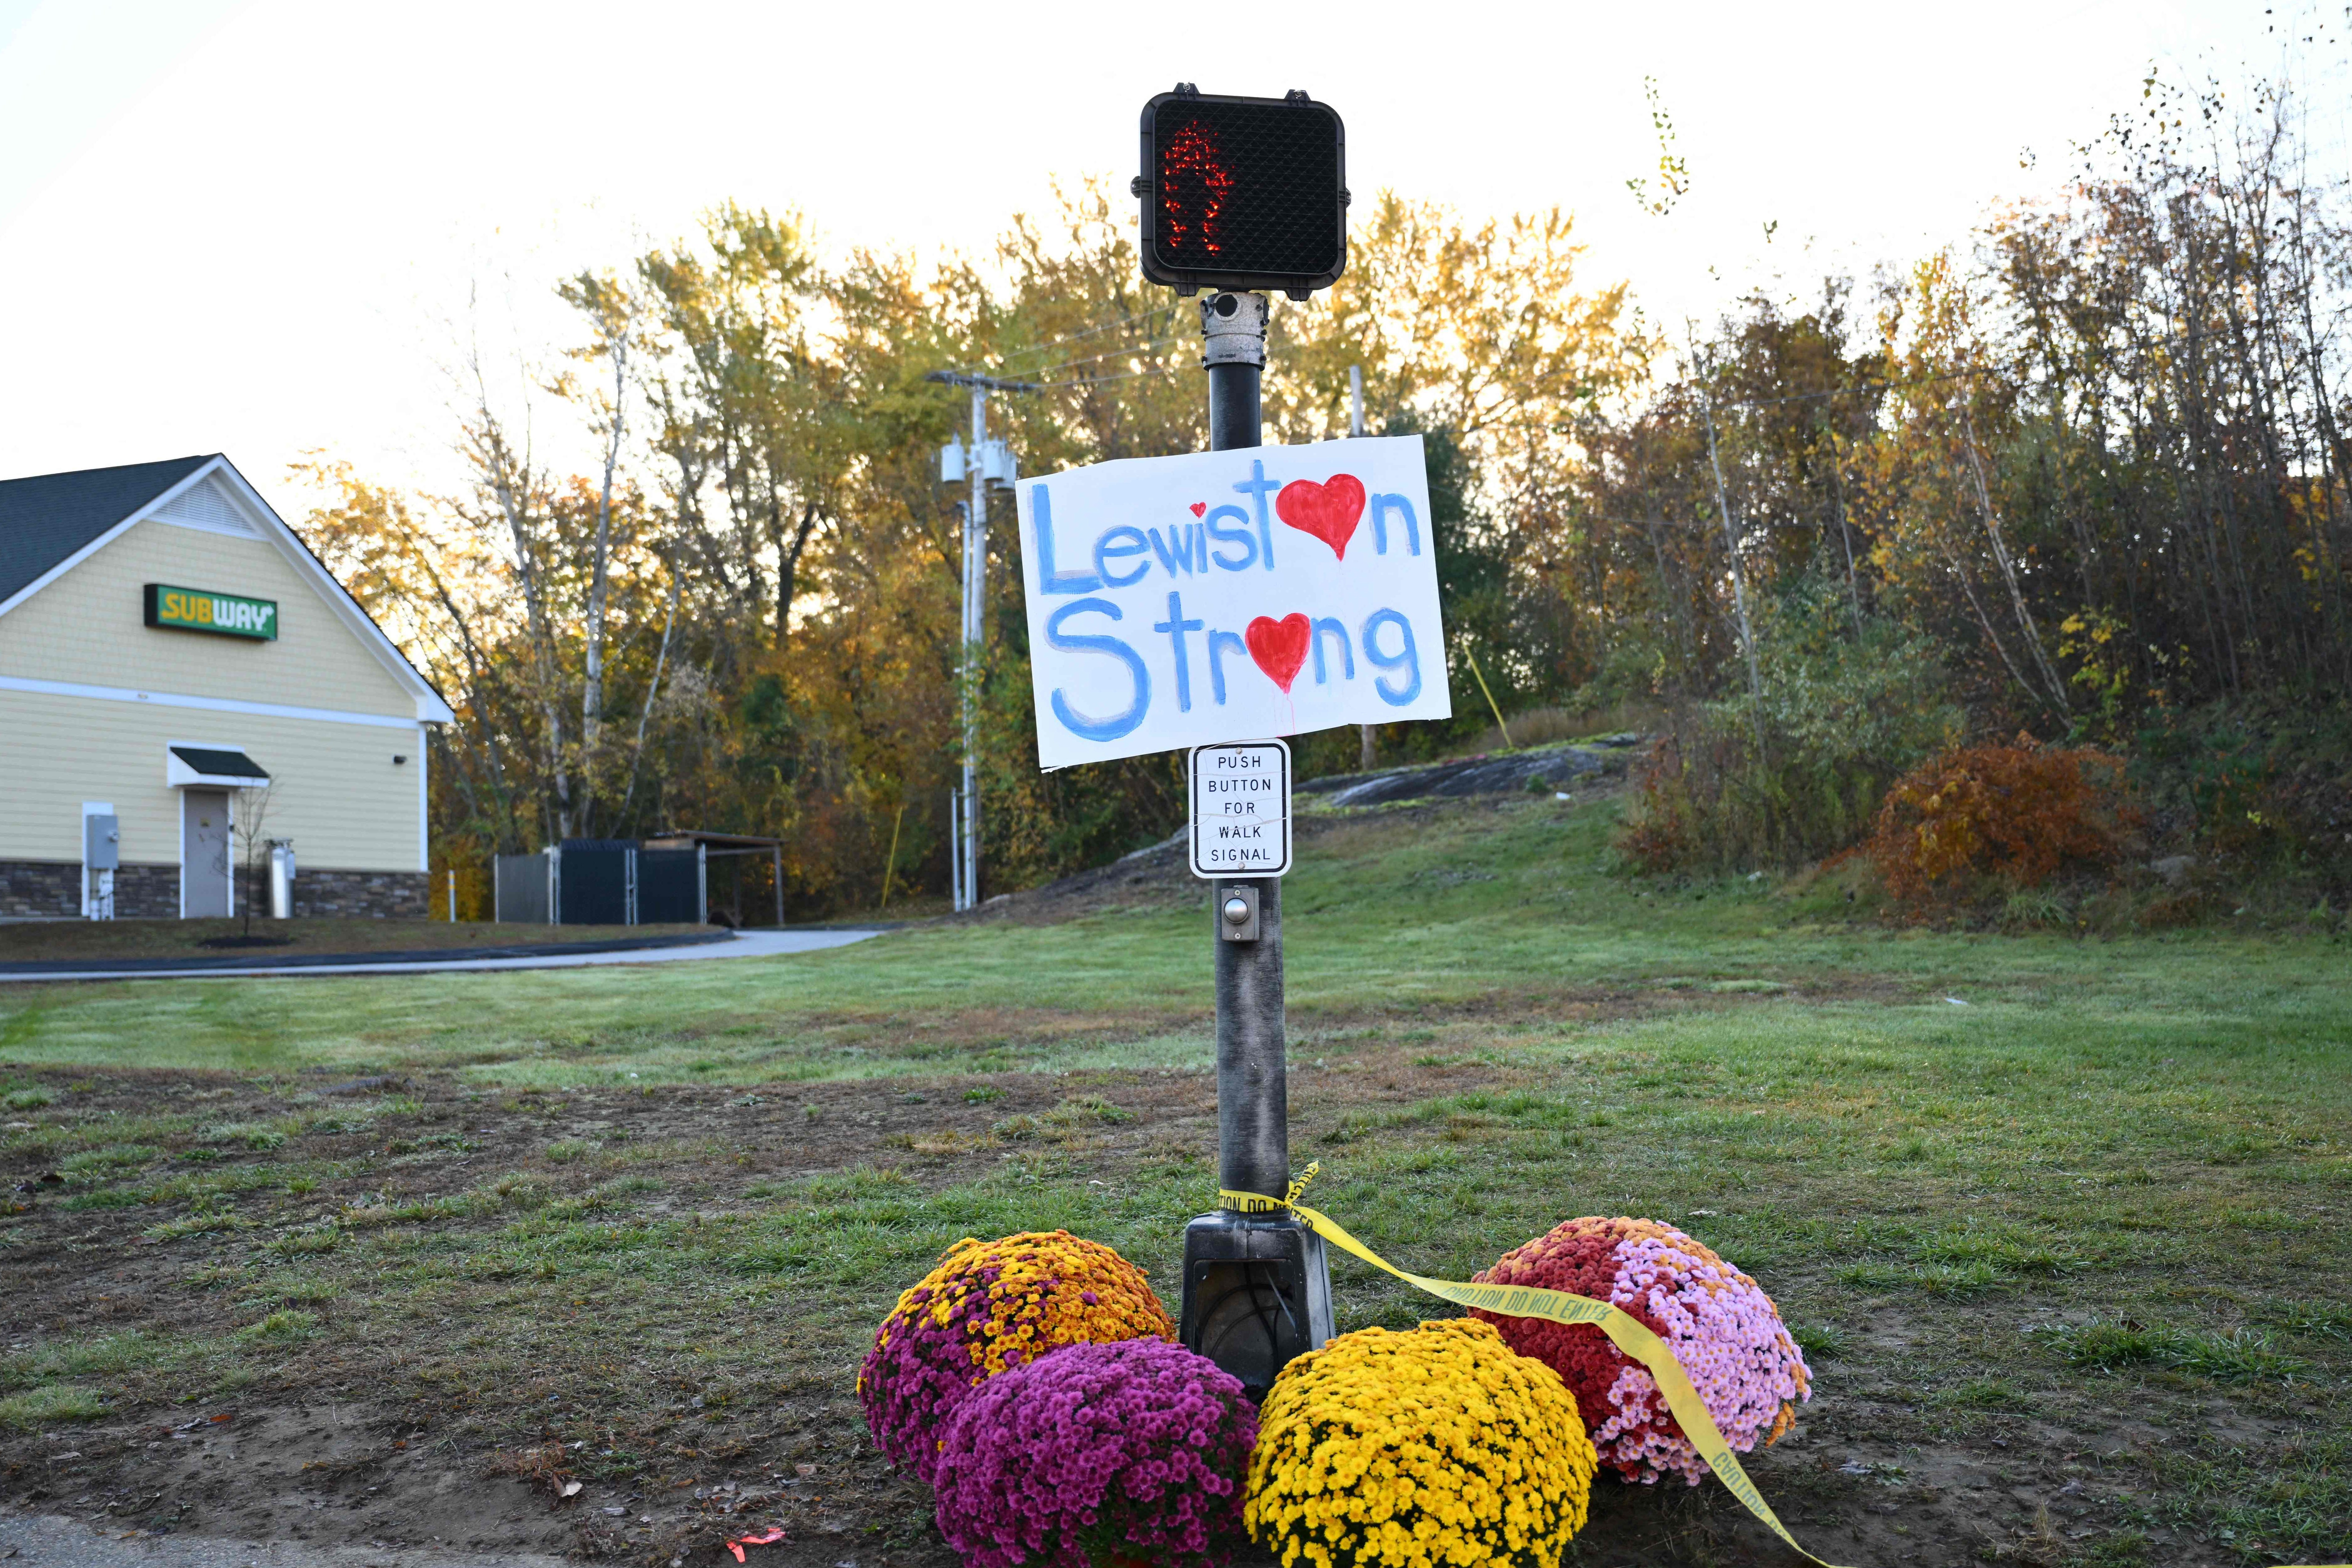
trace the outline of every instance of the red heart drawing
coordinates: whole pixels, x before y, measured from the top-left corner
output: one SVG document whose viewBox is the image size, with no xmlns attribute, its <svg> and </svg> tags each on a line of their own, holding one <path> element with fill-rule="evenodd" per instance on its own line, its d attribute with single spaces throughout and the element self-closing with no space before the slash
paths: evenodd
<svg viewBox="0 0 2352 1568">
<path fill-rule="evenodd" d="M 1344 552 L 1360 519 L 1367 500 L 1363 484 L 1352 475 L 1338 474 L 1321 485 L 1301 479 L 1286 485 L 1276 496 L 1276 511 L 1286 524 L 1322 539 L 1343 562 Z"/>
<path fill-rule="evenodd" d="M 1262 616 L 1252 620 L 1245 628 L 1244 640 L 1255 662 L 1286 695 L 1307 657 L 1312 633 L 1308 616 L 1295 612 L 1279 621 Z"/>
<path fill-rule="evenodd" d="M 1190 510 L 1196 518 L 1203 516 L 1207 509 L 1205 502 L 1196 502 L 1192 504 Z"/>
</svg>

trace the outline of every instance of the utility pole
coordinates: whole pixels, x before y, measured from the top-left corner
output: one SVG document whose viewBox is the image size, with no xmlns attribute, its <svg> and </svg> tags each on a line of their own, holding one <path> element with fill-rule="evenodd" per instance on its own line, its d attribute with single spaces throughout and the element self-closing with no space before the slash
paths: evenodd
<svg viewBox="0 0 2352 1568">
<path fill-rule="evenodd" d="M 987 536 L 987 487 L 992 481 L 1011 488 L 1016 475 L 1009 444 L 987 439 L 986 401 L 989 391 L 1035 392 L 1037 384 L 1004 380 L 972 373 L 934 371 L 925 377 L 928 382 L 967 386 L 971 398 L 970 459 L 961 446 L 951 441 L 941 452 L 941 479 L 949 483 L 969 477 L 971 499 L 962 506 L 961 658 L 959 668 L 963 742 L 961 786 L 950 801 L 952 908 L 962 912 L 978 904 L 980 849 L 976 690 L 984 631 Z"/>
<path fill-rule="evenodd" d="M 1216 1015 L 1220 1186 L 1225 1190 L 1280 1196 L 1288 1189 L 1286 1032 L 1280 877 L 1217 878 L 1210 898 Z M 1185 1232 L 1181 1341 L 1239 1379 L 1254 1399 L 1262 1399 L 1285 1363 L 1327 1342 L 1333 1331 L 1328 1268 L 1322 1240 L 1294 1216 L 1220 1211 L 1192 1219 Z M 1266 294 L 1214 292 L 1201 302 L 1213 452 L 1261 446 L 1261 384 L 1269 303 Z"/>
</svg>

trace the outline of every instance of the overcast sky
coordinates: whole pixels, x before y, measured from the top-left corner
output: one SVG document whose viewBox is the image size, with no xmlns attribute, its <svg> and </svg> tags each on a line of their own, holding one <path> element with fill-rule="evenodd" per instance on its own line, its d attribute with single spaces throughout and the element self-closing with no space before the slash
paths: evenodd
<svg viewBox="0 0 2352 1568">
<path fill-rule="evenodd" d="M 1964 236 L 1993 199 L 2047 187 L 2114 113 L 2134 110 L 2151 64 L 2175 78 L 2274 69 L 2289 32 L 2326 31 L 2307 58 L 2341 62 L 2345 0 L 1983 0 L 1967 6 L 1814 4 L 1301 5 L 1250 7 L 1248 22 L 1206 21 L 1204 8 L 1053 5 L 319 5 L 279 0 L 0 0 L 0 477 L 221 450 L 292 511 L 284 465 L 319 447 L 394 482 L 449 483 L 449 373 L 473 321 L 493 353 L 545 352 L 564 324 L 547 295 L 555 278 L 682 235 L 716 201 L 803 209 L 830 244 L 982 249 L 1013 212 L 1046 205 L 1054 176 L 1132 175 L 1140 102 L 1181 79 L 1225 93 L 1307 89 L 1347 120 L 1350 186 L 1444 199 L 1476 215 L 1559 205 L 1576 214 L 1594 281 L 1627 278 L 1654 321 L 1709 316 L 1746 281 L 1908 258 Z M 1669 219 L 1642 215 L 1623 184 L 1655 164 L 1643 79 L 1657 79 L 1696 188 Z M 2315 142 L 2345 174 L 2347 79 L 2331 62 L 2310 95 Z"/>
</svg>

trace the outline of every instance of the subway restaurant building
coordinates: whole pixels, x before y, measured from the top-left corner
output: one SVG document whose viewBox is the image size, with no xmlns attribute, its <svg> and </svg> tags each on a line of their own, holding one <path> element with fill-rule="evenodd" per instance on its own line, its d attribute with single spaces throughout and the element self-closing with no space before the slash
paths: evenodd
<svg viewBox="0 0 2352 1568">
<path fill-rule="evenodd" d="M 10 786 L 0 794 L 0 918 L 83 918 L 110 912 L 117 918 L 193 918 L 268 910 L 267 892 L 247 877 L 247 845 L 272 847 L 292 865 L 295 915 L 423 916 L 426 902 L 427 725 L 451 721 L 451 710 L 348 593 L 225 458 L 216 455 L 0 481 L 0 742 Z"/>
</svg>

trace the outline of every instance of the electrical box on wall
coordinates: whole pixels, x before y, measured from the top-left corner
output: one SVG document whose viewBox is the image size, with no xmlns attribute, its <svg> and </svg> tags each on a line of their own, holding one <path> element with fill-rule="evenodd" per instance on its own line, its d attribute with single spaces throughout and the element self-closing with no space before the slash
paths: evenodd
<svg viewBox="0 0 2352 1568">
<path fill-rule="evenodd" d="M 115 816 L 90 814 L 83 816 L 84 838 L 83 862 L 86 869 L 111 871 L 120 868 L 120 841 L 119 820 Z"/>
</svg>

